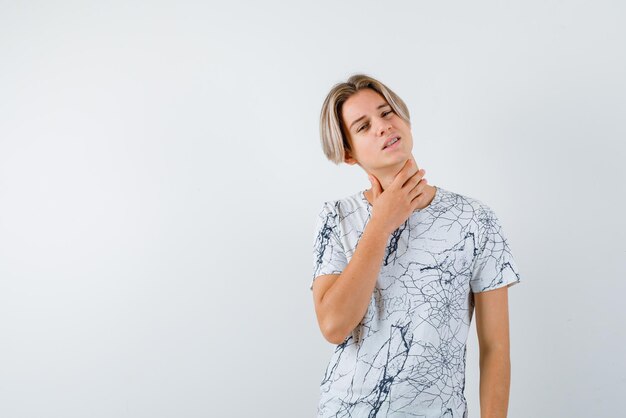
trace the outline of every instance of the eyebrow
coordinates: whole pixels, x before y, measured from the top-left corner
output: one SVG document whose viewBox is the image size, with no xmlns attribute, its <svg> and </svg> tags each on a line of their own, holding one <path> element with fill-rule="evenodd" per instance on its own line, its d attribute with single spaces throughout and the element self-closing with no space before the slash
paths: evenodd
<svg viewBox="0 0 626 418">
<path fill-rule="evenodd" d="M 349 130 L 351 130 L 354 124 L 355 124 L 367 116 L 364 115 L 353 121 L 349 127 Z M 391 106 L 387 103 L 382 103 L 384 104 L 380 104 L 377 108 L 378 109 L 388 106 Z"/>
</svg>

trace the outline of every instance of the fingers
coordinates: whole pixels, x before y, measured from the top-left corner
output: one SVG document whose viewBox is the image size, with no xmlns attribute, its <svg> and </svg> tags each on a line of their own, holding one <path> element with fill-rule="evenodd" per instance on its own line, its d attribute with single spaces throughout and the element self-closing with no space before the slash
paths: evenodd
<svg viewBox="0 0 626 418">
<path fill-rule="evenodd" d="M 399 188 L 405 187 L 408 180 L 413 176 L 417 175 L 420 170 L 414 173 L 414 170 L 418 168 L 415 160 L 411 156 L 405 163 L 405 164 L 401 170 L 396 176 L 390 187 Z"/>
<path fill-rule="evenodd" d="M 403 167 L 397 175 L 389 186 L 389 188 L 398 189 L 402 187 L 406 181 L 409 176 L 410 171 L 412 167 L 412 158 L 409 158 L 405 163 Z"/>
<path fill-rule="evenodd" d="M 408 187 L 409 186 L 413 186 L 411 188 L 415 187 L 424 177 L 425 175 L 425 169 L 419 169 L 407 182 Z"/>
<path fill-rule="evenodd" d="M 424 169 L 420 169 L 415 173 L 408 179 L 403 187 L 403 188 L 407 190 L 407 195 L 411 195 L 417 186 L 419 185 L 425 174 L 425 170 Z"/>
<path fill-rule="evenodd" d="M 411 157 L 405 161 L 404 165 L 400 172 L 396 176 L 388 188 L 397 190 L 404 189 L 405 195 L 408 195 L 413 188 L 420 182 L 425 173 L 425 169 L 419 169 L 415 160 Z M 382 186 L 378 180 L 374 175 L 368 173 L 368 177 L 372 186 L 372 193 L 375 198 L 383 192 Z M 412 171 L 417 168 L 416 172 Z"/>
<path fill-rule="evenodd" d="M 422 178 L 417 185 L 413 188 L 409 194 L 413 208 L 414 209 L 418 207 L 422 202 L 422 198 L 427 187 L 427 178 Z"/>
</svg>

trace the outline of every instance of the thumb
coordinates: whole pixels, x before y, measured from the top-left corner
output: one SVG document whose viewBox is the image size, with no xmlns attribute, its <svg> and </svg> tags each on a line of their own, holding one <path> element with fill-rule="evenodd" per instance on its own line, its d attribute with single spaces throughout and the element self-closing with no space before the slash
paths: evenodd
<svg viewBox="0 0 626 418">
<path fill-rule="evenodd" d="M 370 182 L 372 186 L 372 190 L 374 198 L 377 198 L 382 192 L 382 188 L 380 185 L 379 181 L 372 175 L 368 175 Z"/>
</svg>

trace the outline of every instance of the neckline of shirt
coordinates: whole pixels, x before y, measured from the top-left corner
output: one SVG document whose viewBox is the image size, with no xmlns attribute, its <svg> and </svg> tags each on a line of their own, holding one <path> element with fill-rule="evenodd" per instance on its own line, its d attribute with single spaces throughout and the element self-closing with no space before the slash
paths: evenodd
<svg viewBox="0 0 626 418">
<path fill-rule="evenodd" d="M 442 192 L 440 187 L 433 185 L 435 188 L 435 194 L 430 204 L 421 209 L 417 209 L 413 212 L 416 213 L 423 212 L 440 201 Z M 364 192 L 368 189 L 364 189 L 359 192 L 359 197 L 365 204 L 369 211 L 372 207 L 371 203 L 366 199 Z"/>
</svg>

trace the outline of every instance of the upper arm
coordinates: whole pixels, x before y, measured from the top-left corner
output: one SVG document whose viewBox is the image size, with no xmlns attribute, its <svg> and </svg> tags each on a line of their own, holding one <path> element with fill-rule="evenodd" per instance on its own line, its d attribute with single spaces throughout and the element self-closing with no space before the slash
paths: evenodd
<svg viewBox="0 0 626 418">
<path fill-rule="evenodd" d="M 476 319 L 476 326 L 480 351 L 499 348 L 509 351 L 509 326 L 508 303 L 508 286 L 503 286 L 496 289 L 473 294 L 475 303 Z"/>
<path fill-rule="evenodd" d="M 326 284 L 325 276 L 337 276 L 344 270 L 348 263 L 343 244 L 340 238 L 341 232 L 339 216 L 334 206 L 325 202 L 318 215 L 314 235 L 312 258 L 313 265 L 312 278 L 310 284 L 310 289 L 313 290 L 313 285 L 316 281 L 322 283 L 321 288 L 325 291 L 330 285 Z"/>
<path fill-rule="evenodd" d="M 479 227 L 476 235 L 475 248 L 475 256 L 472 262 L 472 276 L 470 282 L 471 289 L 475 294 L 496 289 L 505 285 L 509 287 L 520 282 L 520 276 L 518 268 L 502 226 L 495 212 L 486 205 L 482 205 L 479 211 L 478 218 Z"/>
</svg>

